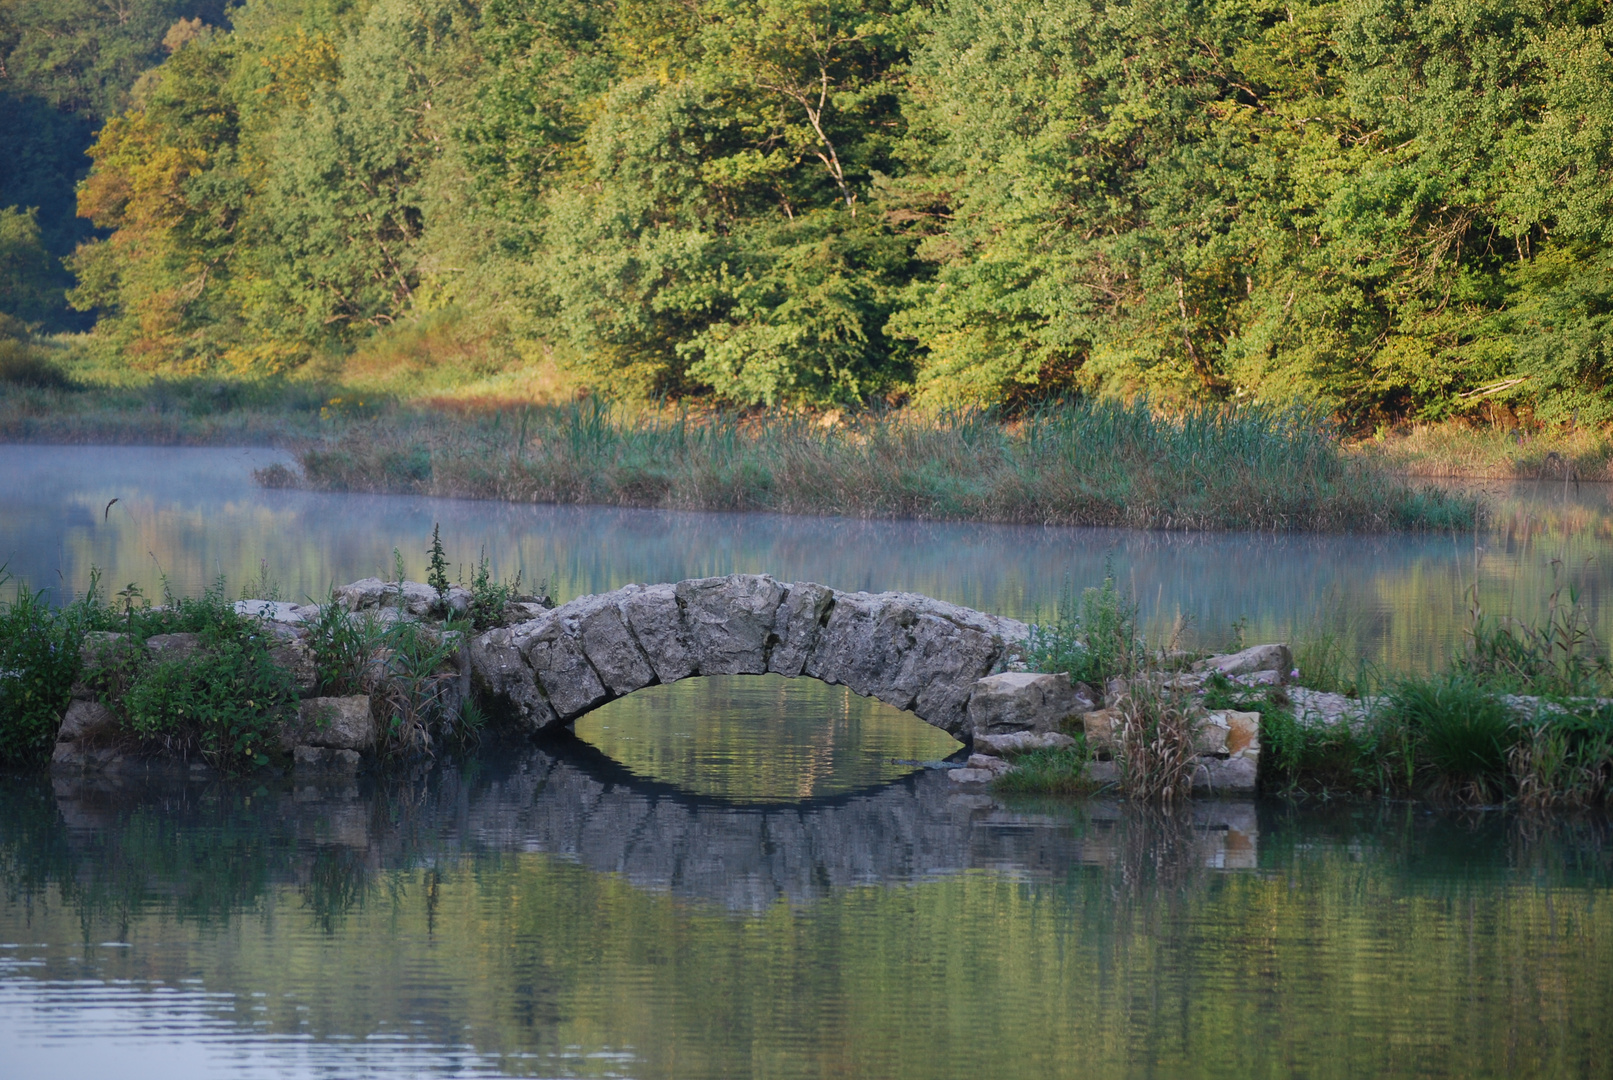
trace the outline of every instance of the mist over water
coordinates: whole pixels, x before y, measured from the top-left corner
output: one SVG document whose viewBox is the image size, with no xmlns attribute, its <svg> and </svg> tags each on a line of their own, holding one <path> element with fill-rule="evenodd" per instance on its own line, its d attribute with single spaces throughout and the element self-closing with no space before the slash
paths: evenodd
<svg viewBox="0 0 1613 1080">
<path fill-rule="evenodd" d="M 1322 631 L 1344 634 L 1353 652 L 1394 669 L 1430 668 L 1461 638 L 1472 588 L 1487 611 L 1534 615 L 1557 587 L 1575 587 L 1605 639 L 1613 638 L 1613 499 L 1606 485 L 1488 485 L 1493 522 L 1477 534 L 1352 536 L 1200 534 L 806 518 L 759 514 L 688 513 L 264 490 L 252 483 L 251 469 L 288 458 L 277 451 L 230 448 L 47 447 L 0 445 L 0 556 L 16 578 L 57 593 L 83 591 L 95 565 L 111 590 L 133 583 L 157 596 L 165 575 L 175 592 L 195 592 L 222 573 L 232 594 L 265 571 L 290 600 L 321 596 L 328 587 L 370 575 L 391 576 L 395 548 L 411 577 L 423 579 L 431 527 L 438 522 L 455 572 L 467 575 L 483 551 L 499 575 L 546 583 L 557 601 L 638 582 L 761 571 L 784 580 L 813 580 L 840 589 L 913 590 L 961 604 L 1027 619 L 1051 616 L 1065 588 L 1098 584 L 1108 568 L 1136 595 L 1152 632 L 1220 647 L 1240 622 L 1246 640 L 1288 639 Z"/>
</svg>

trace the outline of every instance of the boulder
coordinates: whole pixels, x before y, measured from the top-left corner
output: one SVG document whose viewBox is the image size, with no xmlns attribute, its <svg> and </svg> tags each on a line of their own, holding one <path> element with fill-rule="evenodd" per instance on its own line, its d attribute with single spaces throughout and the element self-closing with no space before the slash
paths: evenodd
<svg viewBox="0 0 1613 1080">
<path fill-rule="evenodd" d="M 116 715 L 105 705 L 95 700 L 72 700 L 68 706 L 57 734 L 57 743 L 74 743 L 110 732 L 116 726 Z"/>
<path fill-rule="evenodd" d="M 979 769 L 991 773 L 993 777 L 1000 776 L 1012 770 L 1015 767 L 1001 757 L 982 754 L 972 754 L 967 760 L 966 769 Z"/>
<path fill-rule="evenodd" d="M 283 638 L 279 644 L 269 649 L 268 656 L 270 662 L 285 670 L 291 675 L 299 695 L 311 694 L 318 686 L 319 676 L 314 654 L 307 644 L 294 637 Z"/>
<path fill-rule="evenodd" d="M 950 781 L 957 784 L 986 784 L 995 779 L 996 774 L 988 769 L 980 768 L 962 768 L 949 770 L 947 774 Z"/>
<path fill-rule="evenodd" d="M 152 636 L 146 639 L 145 646 L 154 661 L 186 660 L 195 655 L 200 649 L 200 637 L 194 633 L 174 633 Z"/>
<path fill-rule="evenodd" d="M 1015 732 L 1059 732 L 1065 724 L 1092 710 L 1095 703 L 1073 687 L 1067 674 L 1041 674 L 1025 672 L 1004 672 L 979 679 L 973 684 L 968 699 L 967 712 L 970 731 L 977 736 Z"/>
<path fill-rule="evenodd" d="M 1236 653 L 1211 657 L 1193 664 L 1194 672 L 1210 673 L 1215 672 L 1228 676 L 1246 676 L 1261 672 L 1278 672 L 1278 681 L 1286 681 L 1293 666 L 1291 652 L 1286 644 L 1265 644 L 1251 647 Z"/>
<path fill-rule="evenodd" d="M 303 606 L 286 602 L 263 600 L 242 600 L 234 603 L 234 611 L 239 615 L 251 618 L 260 618 L 272 623 L 295 624 L 317 615 L 317 606 Z"/>
<path fill-rule="evenodd" d="M 375 745 L 377 734 L 369 697 L 365 695 L 311 698 L 300 703 L 296 743 L 310 747 L 354 751 L 368 750 Z"/>
<path fill-rule="evenodd" d="M 980 734 L 973 737 L 972 748 L 979 753 L 999 757 L 1011 756 L 1035 751 L 1064 749 L 1074 747 L 1078 743 L 1071 736 L 1056 732 L 1013 732 L 998 735 Z"/>
</svg>

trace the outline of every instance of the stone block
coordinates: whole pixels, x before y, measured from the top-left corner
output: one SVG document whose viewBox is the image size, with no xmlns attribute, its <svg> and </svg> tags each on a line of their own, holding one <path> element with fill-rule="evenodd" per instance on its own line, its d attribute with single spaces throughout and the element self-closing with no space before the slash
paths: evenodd
<svg viewBox="0 0 1613 1080">
<path fill-rule="evenodd" d="M 912 611 L 890 603 L 892 594 L 838 593 L 826 624 L 821 630 L 805 664 L 803 674 L 832 684 L 844 685 L 862 696 L 875 696 L 899 708 L 909 708 L 917 695 L 916 688 L 904 691 L 893 684 L 909 639 L 905 628 L 917 619 Z"/>
<path fill-rule="evenodd" d="M 195 655 L 200 649 L 200 637 L 194 633 L 172 633 L 174 634 L 155 635 L 146 639 L 145 646 L 154 661 L 186 660 Z"/>
<path fill-rule="evenodd" d="M 525 626 L 531 630 L 518 635 L 516 642 L 546 700 L 561 721 L 568 722 L 607 701 L 611 696 L 585 655 L 580 641 L 565 628 L 562 606 L 541 619 Z"/>
<path fill-rule="evenodd" d="M 127 634 L 114 632 L 94 631 L 85 633 L 80 648 L 81 677 L 88 679 L 117 663 L 130 642 Z"/>
<path fill-rule="evenodd" d="M 618 602 L 628 625 L 655 671 L 660 683 L 671 683 L 694 674 L 698 669 L 697 658 L 688 638 L 674 586 L 669 583 L 644 586 L 634 585 L 617 591 Z"/>
<path fill-rule="evenodd" d="M 1251 793 L 1256 790 L 1258 767 L 1256 759 L 1250 755 L 1224 759 L 1204 757 L 1197 760 L 1193 780 L 1193 792 L 1202 794 Z"/>
<path fill-rule="evenodd" d="M 1112 754 L 1115 749 L 1115 729 L 1123 722 L 1119 710 L 1111 708 L 1089 711 L 1083 715 L 1082 722 L 1088 748 L 1093 751 L 1100 751 Z"/>
<path fill-rule="evenodd" d="M 836 599 L 834 590 L 812 583 L 796 583 L 789 586 L 787 594 L 778 607 L 773 634 L 776 639 L 768 656 L 768 671 L 789 677 L 800 676 L 827 615 Z"/>
<path fill-rule="evenodd" d="M 990 773 L 995 777 L 1000 776 L 1012 770 L 1014 766 L 1001 757 L 976 753 L 967 758 L 966 769 L 982 769 Z"/>
<path fill-rule="evenodd" d="M 972 686 L 967 706 L 970 731 L 976 734 L 1000 734 L 1018 731 L 1059 732 L 1067 721 L 1072 721 L 1093 709 L 1094 703 L 1074 688 L 1067 674 L 1041 674 L 1025 672 L 1004 672 L 980 679 Z"/>
<path fill-rule="evenodd" d="M 513 628 L 498 628 L 472 639 L 469 650 L 470 675 L 472 691 L 496 715 L 513 721 L 516 728 L 530 733 L 557 723 L 558 718 L 538 687 L 518 644 L 520 634 L 534 625 L 530 623 Z"/>
<path fill-rule="evenodd" d="M 725 577 L 689 580 L 678 583 L 674 590 L 683 613 L 683 622 L 701 675 L 767 673 L 767 651 L 781 601 L 784 597 L 784 586 L 767 575 L 733 575 Z"/>
<path fill-rule="evenodd" d="M 950 770 L 947 774 L 950 781 L 956 784 L 964 785 L 973 784 L 985 784 L 994 780 L 996 774 L 985 768 L 963 768 Z"/>
<path fill-rule="evenodd" d="M 605 687 L 619 697 L 657 682 L 656 673 L 626 624 L 615 593 L 581 598 L 555 611 L 567 613 L 561 618 L 577 636 L 586 656 Z"/>
<path fill-rule="evenodd" d="M 1193 671 L 1206 673 L 1217 672 L 1227 676 L 1244 676 L 1267 671 L 1278 672 L 1280 680 L 1285 682 L 1292 667 L 1292 654 L 1286 644 L 1267 644 L 1254 646 L 1236 653 L 1211 657 L 1193 664 Z"/>
<path fill-rule="evenodd" d="M 72 700 L 68 706 L 57 734 L 57 743 L 75 743 L 81 740 L 109 733 L 116 725 L 116 716 L 107 706 L 98 701 L 88 700 Z"/>
<path fill-rule="evenodd" d="M 316 661 L 311 647 L 292 636 L 267 651 L 270 662 L 288 672 L 292 677 L 299 695 L 311 694 L 318 686 L 319 676 Z"/>
<path fill-rule="evenodd" d="M 377 734 L 369 698 L 366 694 L 353 696 L 311 698 L 300 703 L 298 743 L 314 747 L 355 751 L 368 750 L 374 746 Z"/>
</svg>

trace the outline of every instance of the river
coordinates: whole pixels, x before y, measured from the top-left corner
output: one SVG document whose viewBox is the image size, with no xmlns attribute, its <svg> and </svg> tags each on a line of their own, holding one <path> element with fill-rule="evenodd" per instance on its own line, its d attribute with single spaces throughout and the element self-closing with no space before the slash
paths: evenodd
<svg viewBox="0 0 1613 1080">
<path fill-rule="evenodd" d="M 1613 833 L 1604 817 L 1543 822 L 1501 813 L 1445 814 L 1397 803 L 1312 807 L 1208 800 L 1179 815 L 970 795 L 891 760 L 945 756 L 956 744 L 903 713 L 809 681 L 701 679 L 635 694 L 584 718 L 575 737 L 537 745 L 488 745 L 465 758 L 361 783 L 311 784 L 276 777 L 194 784 L 0 777 L 0 1077 L 632 1076 L 643 1077 L 1606 1076 L 1613 1066 Z M 1504 486 L 1491 490 L 1492 523 L 1475 535 L 1413 537 L 1214 536 L 663 513 L 259 490 L 249 476 L 274 450 L 0 447 L 0 556 L 16 578 L 60 596 L 84 589 L 95 566 L 108 590 L 193 592 L 222 574 L 232 595 L 260 577 L 294 600 L 392 566 L 394 547 L 417 578 L 434 522 L 456 564 L 479 557 L 564 599 L 633 582 L 752 570 L 844 588 L 907 589 L 1024 618 L 1049 615 L 1064 591 L 1113 575 L 1135 594 L 1150 629 L 1212 643 L 1338 633 L 1365 659 L 1396 671 L 1433 665 L 1459 642 L 1472 596 L 1493 612 L 1538 613 L 1555 587 L 1572 587 L 1606 637 L 1613 514 L 1605 488 Z"/>
</svg>

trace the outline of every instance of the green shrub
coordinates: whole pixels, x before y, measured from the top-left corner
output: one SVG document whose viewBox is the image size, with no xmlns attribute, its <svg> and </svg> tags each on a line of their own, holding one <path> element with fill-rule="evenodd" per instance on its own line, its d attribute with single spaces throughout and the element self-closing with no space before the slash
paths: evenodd
<svg viewBox="0 0 1613 1080">
<path fill-rule="evenodd" d="M 1580 607 L 1576 591 L 1559 587 L 1550 596 L 1545 620 L 1538 624 L 1515 618 L 1489 616 L 1478 606 L 1476 588 L 1470 591 L 1467 648 L 1452 667 L 1483 683 L 1515 692 L 1569 696 L 1591 696 L 1608 687 L 1611 673 L 1608 662 L 1596 637 L 1589 615 Z"/>
<path fill-rule="evenodd" d="M 69 690 L 79 672 L 79 643 L 83 634 L 77 612 L 52 609 L 41 594 L 22 589 L 11 603 L 0 605 L 0 764 L 28 764 L 43 760 L 49 753 L 69 700 Z M 0 567 L 0 588 L 9 581 Z"/>
<path fill-rule="evenodd" d="M 1110 678 L 1127 676 L 1143 668 L 1147 654 L 1139 633 L 1138 606 L 1133 597 L 1117 590 L 1110 572 L 1100 588 L 1085 588 L 1078 600 L 1067 582 L 1052 626 L 1033 626 L 1026 659 L 1035 670 L 1052 673 L 1067 672 L 1073 681 L 1084 682 L 1101 690 Z"/>
<path fill-rule="evenodd" d="M 487 557 L 484 549 L 478 563 L 476 571 L 469 586 L 471 596 L 468 615 L 474 630 L 481 632 L 497 626 L 502 620 L 505 605 L 513 601 L 519 595 L 520 573 L 511 583 L 500 583 L 492 578 Z"/>
<path fill-rule="evenodd" d="M 198 753 L 213 766 L 229 771 L 243 771 L 268 764 L 282 724 L 295 718 L 298 697 L 290 674 L 271 662 L 263 639 L 244 635 L 204 642 L 204 648 L 194 656 L 150 663 L 136 675 L 122 703 L 128 730 L 137 737 L 183 755 Z"/>
</svg>

